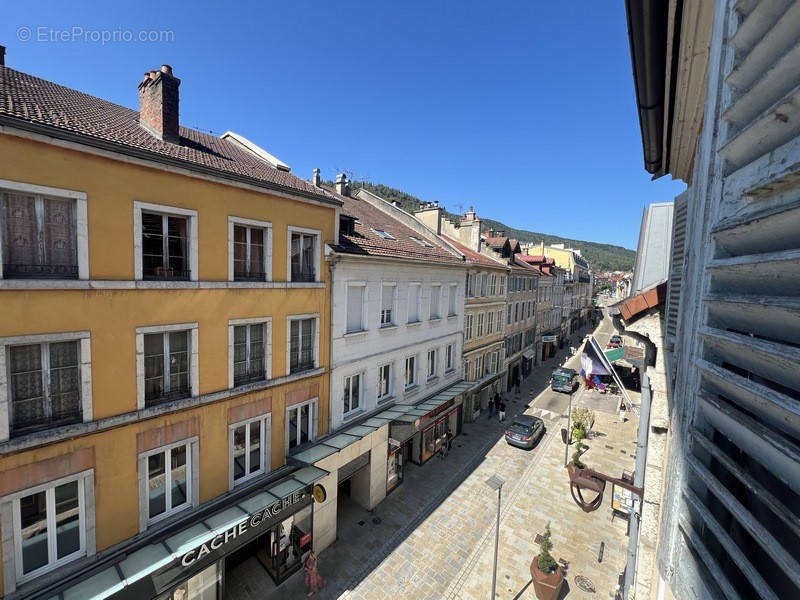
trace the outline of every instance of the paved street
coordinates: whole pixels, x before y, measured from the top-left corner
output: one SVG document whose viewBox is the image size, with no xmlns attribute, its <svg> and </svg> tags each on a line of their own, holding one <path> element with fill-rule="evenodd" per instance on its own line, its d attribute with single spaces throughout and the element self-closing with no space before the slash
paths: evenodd
<svg viewBox="0 0 800 600">
<path fill-rule="evenodd" d="M 373 599 L 378 598 L 485 598 L 490 595 L 497 495 L 483 483 L 495 472 L 504 479 L 497 593 L 498 598 L 533 598 L 528 565 L 538 548 L 533 539 L 551 519 L 555 556 L 569 561 L 570 598 L 598 597 L 575 586 L 575 575 L 586 577 L 602 597 L 613 596 L 614 586 L 625 561 L 626 521 L 617 517 L 612 523 L 609 507 L 610 487 L 602 509 L 587 516 L 570 499 L 559 428 L 565 424 L 568 396 L 545 390 L 552 369 L 562 363 L 567 354 L 566 348 L 533 372 L 523 385 L 521 395 L 506 394 L 510 417 L 521 412 L 543 416 L 548 431 L 536 448 L 530 452 L 508 446 L 503 439 L 504 426 L 493 419 L 465 425 L 464 434 L 455 440 L 452 452 L 444 459 L 435 458 L 423 466 L 407 465 L 405 482 L 371 513 L 354 506 L 340 507 L 338 540 L 320 555 L 321 573 L 328 581 L 319 598 Z M 619 475 L 622 469 L 632 470 L 636 428 L 635 420 L 617 424 L 616 401 L 581 391 L 576 395 L 575 404 L 589 404 L 596 410 L 595 436 L 585 457 L 596 468 Z M 302 572 L 277 589 L 272 598 L 302 597 L 304 593 Z M 606 320 L 598 332 L 601 343 L 611 334 L 611 324 Z M 596 562 L 600 541 L 605 543 L 603 563 Z M 568 360 L 568 367 L 580 360 L 576 356 Z"/>
</svg>

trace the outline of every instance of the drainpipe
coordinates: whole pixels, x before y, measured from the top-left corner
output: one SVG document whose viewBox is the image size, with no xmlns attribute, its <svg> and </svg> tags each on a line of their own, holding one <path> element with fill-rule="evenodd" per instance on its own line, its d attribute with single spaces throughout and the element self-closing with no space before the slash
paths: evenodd
<svg viewBox="0 0 800 600">
<path fill-rule="evenodd" d="M 333 346 L 334 332 L 333 325 L 334 321 L 333 308 L 333 296 L 335 268 L 340 259 L 335 253 L 327 257 L 329 269 L 330 293 L 328 294 L 329 308 L 329 350 L 328 361 L 329 365 L 328 386 L 328 393 L 329 397 L 328 406 L 329 415 L 328 424 L 328 434 L 332 433 L 333 415 L 334 404 L 333 399 L 333 380 L 332 376 L 333 356 Z"/>
</svg>

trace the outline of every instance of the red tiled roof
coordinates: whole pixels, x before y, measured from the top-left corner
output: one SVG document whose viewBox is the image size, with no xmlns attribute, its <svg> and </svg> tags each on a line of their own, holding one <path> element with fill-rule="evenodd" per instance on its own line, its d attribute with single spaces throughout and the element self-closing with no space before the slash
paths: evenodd
<svg viewBox="0 0 800 600">
<path fill-rule="evenodd" d="M 616 305 L 625 320 L 629 321 L 638 314 L 666 302 L 667 283 L 665 282 L 627 299 Z"/>
<path fill-rule="evenodd" d="M 465 255 L 467 260 L 469 263 L 478 264 L 500 268 L 504 268 L 506 265 L 483 255 L 470 249 L 459 242 L 453 239 L 448 236 L 442 235 L 443 238 L 457 248 L 461 253 Z"/>
<path fill-rule="evenodd" d="M 508 237 L 485 237 L 484 240 L 487 245 L 493 248 L 500 248 L 508 241 Z"/>
<path fill-rule="evenodd" d="M 438 263 L 463 264 L 461 258 L 452 252 L 432 242 L 380 209 L 361 199 L 342 195 L 328 188 L 323 188 L 343 203 L 342 212 L 358 219 L 355 225 L 355 236 L 340 234 L 340 244 L 333 247 L 336 252 L 366 256 L 376 256 Z M 422 246 L 410 238 L 412 237 L 428 241 L 433 247 Z M 387 239 L 374 232 L 381 229 L 396 239 Z"/>
<path fill-rule="evenodd" d="M 83 138 L 82 142 L 92 146 L 102 142 L 120 146 L 116 151 L 123 152 L 127 148 L 151 154 L 153 160 L 167 159 L 185 162 L 190 170 L 193 165 L 219 172 L 223 177 L 227 174 L 250 179 L 257 185 L 261 182 L 306 195 L 318 196 L 323 201 L 332 201 L 330 195 L 297 176 L 276 168 L 230 141 L 205 133 L 180 126 L 180 144 L 170 143 L 158 139 L 139 125 L 139 112 L 107 101 L 0 65 L 0 118 L 6 124 L 13 124 L 12 120 L 46 127 L 54 137 L 59 137 L 59 132 Z"/>
</svg>

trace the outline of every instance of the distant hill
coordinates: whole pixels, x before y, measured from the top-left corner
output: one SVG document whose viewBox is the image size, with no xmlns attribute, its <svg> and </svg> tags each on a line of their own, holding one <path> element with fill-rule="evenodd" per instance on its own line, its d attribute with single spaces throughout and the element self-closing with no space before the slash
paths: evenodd
<svg viewBox="0 0 800 600">
<path fill-rule="evenodd" d="M 479 215 L 486 229 L 505 231 L 506 236 L 517 239 L 521 242 L 533 242 L 537 243 L 543 240 L 548 245 L 559 243 L 564 243 L 568 247 L 580 250 L 589 263 L 591 269 L 596 272 L 615 271 L 633 271 L 636 252 L 619 246 L 570 239 L 547 234 L 517 229 L 497 221 Z M 388 201 L 395 201 L 405 210 L 412 213 L 419 208 L 422 202 L 419 198 L 397 189 L 380 184 L 356 181 L 353 185 L 353 194 L 358 188 L 363 187 Z M 457 220 L 460 216 L 445 210 L 445 215 L 451 220 Z M 332 186 L 333 182 L 327 183 Z"/>
</svg>

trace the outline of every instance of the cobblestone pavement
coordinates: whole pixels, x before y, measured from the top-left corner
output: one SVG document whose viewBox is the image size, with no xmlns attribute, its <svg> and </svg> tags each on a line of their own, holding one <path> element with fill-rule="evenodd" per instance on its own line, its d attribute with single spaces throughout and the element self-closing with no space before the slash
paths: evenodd
<svg viewBox="0 0 800 600">
<path fill-rule="evenodd" d="M 452 450 L 445 459 L 434 458 L 422 466 L 407 464 L 404 482 L 370 513 L 351 504 L 340 507 L 338 540 L 320 555 L 320 571 L 328 585 L 315 597 L 353 599 L 401 599 L 484 598 L 490 597 L 497 496 L 484 482 L 495 473 L 507 482 L 503 486 L 497 584 L 497 598 L 534 598 L 528 566 L 538 550 L 533 538 L 551 521 L 555 557 L 569 561 L 568 581 L 570 598 L 612 598 L 618 575 L 625 563 L 627 521 L 618 517 L 611 521 L 609 485 L 602 508 L 594 513 L 584 514 L 571 500 L 564 462 L 564 447 L 559 433 L 567 415 L 536 407 L 551 392 L 545 391 L 551 371 L 567 357 L 564 350 L 537 368 L 523 384 L 521 395 L 505 394 L 509 419 L 521 412 L 543 416 L 548 431 L 532 452 L 512 447 L 503 440 L 504 424 L 484 418 L 464 426 L 464 434 L 455 439 Z M 619 476 L 622 469 L 632 470 L 636 433 L 635 419 L 619 425 L 616 415 L 597 410 L 594 436 L 584 459 L 596 469 Z M 302 573 L 298 573 L 278 588 L 269 598 L 299 598 L 305 595 Z M 576 574 L 587 578 L 597 593 L 582 591 L 573 581 Z M 604 542 L 604 559 L 597 563 L 600 541 Z M 591 398 L 584 397 L 581 403 L 596 404 Z"/>
</svg>

